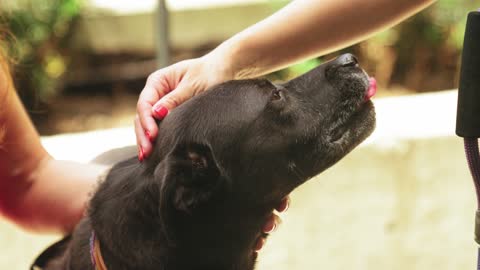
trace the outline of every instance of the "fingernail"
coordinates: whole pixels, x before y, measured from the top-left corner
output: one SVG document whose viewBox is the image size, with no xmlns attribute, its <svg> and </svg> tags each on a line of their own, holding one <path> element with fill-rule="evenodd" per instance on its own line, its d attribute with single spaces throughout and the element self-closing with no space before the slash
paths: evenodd
<svg viewBox="0 0 480 270">
<path fill-rule="evenodd" d="M 273 223 L 273 224 L 270 229 L 270 230 L 264 232 L 266 233 L 270 233 L 274 232 L 277 226 L 276 223 Z"/>
<path fill-rule="evenodd" d="M 258 251 L 261 250 L 264 245 L 266 240 L 265 241 L 265 237 L 264 239 L 263 237 L 259 239 L 256 243 L 254 251 Z"/>
<path fill-rule="evenodd" d="M 138 157 L 138 158 L 141 163 L 144 159 L 144 153 L 142 148 L 141 146 L 139 150 Z"/>
<path fill-rule="evenodd" d="M 284 212 L 288 210 L 290 202 L 290 199 L 288 198 L 284 200 L 283 200 L 281 204 L 277 209 L 278 212 Z"/>
<path fill-rule="evenodd" d="M 168 113 L 169 112 L 167 108 L 163 106 L 159 105 L 160 106 L 154 107 L 155 116 L 156 115 L 158 119 L 163 119 Z"/>
<path fill-rule="evenodd" d="M 145 133 L 147 137 L 150 142 L 153 142 L 153 139 L 149 131 L 147 130 L 146 129 Z"/>
<path fill-rule="evenodd" d="M 269 220 L 268 220 L 264 227 L 263 228 L 263 232 L 266 233 L 270 233 L 274 231 L 276 227 L 276 224 L 274 219 L 273 218 Z"/>
</svg>

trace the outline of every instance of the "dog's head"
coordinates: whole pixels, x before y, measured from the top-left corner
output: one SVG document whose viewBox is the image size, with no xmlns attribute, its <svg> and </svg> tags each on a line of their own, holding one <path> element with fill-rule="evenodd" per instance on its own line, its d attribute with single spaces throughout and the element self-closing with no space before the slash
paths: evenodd
<svg viewBox="0 0 480 270">
<path fill-rule="evenodd" d="M 160 123 L 157 141 L 152 157 L 148 161 L 149 166 L 157 168 L 158 177 L 163 178 L 169 187 L 170 201 L 176 209 L 189 212 L 210 199 L 217 191 L 222 190 L 223 202 L 239 199 L 253 207 L 274 204 L 302 183 L 321 172 L 342 158 L 369 135 L 374 127 L 374 109 L 368 95 L 369 79 L 365 72 L 359 67 L 356 58 L 349 53 L 324 64 L 301 76 L 282 84 L 276 84 L 263 79 L 233 81 L 227 82 L 191 99 L 174 110 Z"/>
</svg>

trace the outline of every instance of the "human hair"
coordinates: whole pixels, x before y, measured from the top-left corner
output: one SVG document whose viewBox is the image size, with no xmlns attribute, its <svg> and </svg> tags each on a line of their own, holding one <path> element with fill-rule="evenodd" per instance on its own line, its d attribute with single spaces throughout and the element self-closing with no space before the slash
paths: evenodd
<svg viewBox="0 0 480 270">
<path fill-rule="evenodd" d="M 11 66 L 13 62 L 13 58 L 10 57 L 9 48 L 9 42 L 14 39 L 14 38 L 10 32 L 2 26 L 1 15 L 0 18 L 0 64 L 1 72 L 6 75 L 6 79 L 7 79 L 11 87 L 12 85 Z"/>
<path fill-rule="evenodd" d="M 6 103 L 8 102 L 10 94 L 13 90 L 13 83 L 11 73 L 11 62 L 8 54 L 6 42 L 9 33 L 4 29 L 0 26 L 0 147 L 1 149 L 5 138 L 6 132 L 6 128 L 2 120 L 2 114 L 5 114 L 4 109 L 8 107 Z"/>
</svg>

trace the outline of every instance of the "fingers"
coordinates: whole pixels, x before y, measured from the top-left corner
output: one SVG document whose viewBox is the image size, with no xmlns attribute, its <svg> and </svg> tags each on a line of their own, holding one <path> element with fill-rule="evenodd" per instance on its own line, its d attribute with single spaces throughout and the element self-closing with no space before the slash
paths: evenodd
<svg viewBox="0 0 480 270">
<path fill-rule="evenodd" d="M 142 126 L 138 114 L 135 119 L 134 124 L 137 141 L 138 151 L 138 155 L 139 161 L 143 161 L 151 152 L 152 148 L 152 145 L 149 139 L 148 139 Z"/>
<path fill-rule="evenodd" d="M 160 120 L 166 117 L 170 111 L 192 97 L 196 94 L 204 91 L 213 84 L 222 82 L 228 79 L 218 75 L 224 74 L 217 71 L 205 68 L 207 66 L 218 66 L 214 64 L 206 65 L 205 62 L 207 58 L 198 58 L 182 61 L 170 66 L 156 71 L 149 76 L 145 86 L 140 95 L 137 105 L 137 113 L 138 117 L 135 121 L 135 132 L 139 149 L 139 157 L 145 158 L 151 153 L 152 147 L 152 143 L 158 135 L 158 129 L 155 118 Z"/>
<path fill-rule="evenodd" d="M 274 232 L 282 222 L 281 218 L 277 215 L 273 213 L 268 217 L 262 228 L 262 233 L 267 234 Z M 290 199 L 288 195 L 287 197 L 285 197 L 275 209 L 276 210 L 280 213 L 284 212 L 289 209 Z M 254 251 L 258 251 L 263 248 L 266 242 L 266 238 L 263 235 L 258 238 L 254 248 Z"/>
<path fill-rule="evenodd" d="M 262 231 L 265 233 L 270 233 L 274 231 L 281 223 L 281 220 L 279 216 L 273 213 L 272 213 L 266 221 L 264 225 L 263 226 Z M 280 213 L 284 212 L 288 209 L 290 201 L 289 196 L 286 196 L 275 209 Z"/>
<path fill-rule="evenodd" d="M 157 136 L 158 128 L 156 123 L 152 115 L 151 110 L 152 106 L 149 104 L 145 102 L 140 103 L 140 100 L 137 106 L 137 115 L 141 125 L 142 129 L 137 132 L 137 129 L 136 131 L 136 135 L 137 137 L 142 136 L 146 136 L 150 142 L 153 142 L 154 140 Z"/>
<path fill-rule="evenodd" d="M 259 237 L 257 240 L 256 245 L 255 243 L 254 251 L 258 251 L 262 249 L 266 242 L 266 238 L 262 237 Z"/>
<path fill-rule="evenodd" d="M 139 159 L 142 160 L 150 154 L 152 147 L 152 143 L 158 135 L 158 128 L 152 112 L 153 105 L 161 98 L 173 89 L 174 89 L 177 83 L 178 77 L 175 73 L 175 69 L 171 67 L 167 67 L 156 71 L 149 76 L 146 82 L 145 86 L 140 95 L 137 104 L 137 115 L 135 121 L 135 132 L 137 140 L 137 144 L 139 149 Z M 167 115 L 165 113 L 161 118 Z"/>
<path fill-rule="evenodd" d="M 275 209 L 280 213 L 287 211 L 289 207 L 290 201 L 290 199 L 288 195 L 287 197 L 285 197 Z"/>
<path fill-rule="evenodd" d="M 258 251 L 263 248 L 266 242 L 266 238 L 266 234 L 270 233 L 274 232 L 279 224 L 281 224 L 281 220 L 280 217 L 272 213 L 270 217 L 267 220 L 267 221 L 262 229 L 262 230 L 265 234 L 265 235 L 263 235 L 258 238 L 254 248 L 254 251 Z"/>
<path fill-rule="evenodd" d="M 277 226 L 281 224 L 281 220 L 279 216 L 272 213 L 270 217 L 267 220 L 262 229 L 263 232 L 266 233 L 270 233 L 274 232 L 277 227 Z"/>
<path fill-rule="evenodd" d="M 190 84 L 181 81 L 175 90 L 170 92 L 164 96 L 157 102 L 153 106 L 151 112 L 155 118 L 159 119 L 163 119 L 168 113 L 170 111 L 187 100 L 194 96 L 195 90 Z"/>
<path fill-rule="evenodd" d="M 152 143 L 157 136 L 158 128 L 156 123 L 153 117 L 161 120 L 167 116 L 170 110 L 174 109 L 177 106 L 193 96 L 193 90 L 184 84 L 180 83 L 178 87 L 162 98 L 152 106 L 146 102 L 137 104 L 137 108 L 138 116 L 139 127 L 136 127 L 137 144 L 139 145 L 140 150 L 143 150 L 143 158 L 146 158 L 150 154 L 152 147 Z"/>
</svg>

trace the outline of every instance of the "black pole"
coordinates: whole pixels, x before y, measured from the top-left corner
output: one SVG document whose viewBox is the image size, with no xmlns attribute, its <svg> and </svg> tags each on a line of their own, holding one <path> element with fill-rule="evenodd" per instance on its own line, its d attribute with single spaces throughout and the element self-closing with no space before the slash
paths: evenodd
<svg viewBox="0 0 480 270">
<path fill-rule="evenodd" d="M 476 242 L 480 245 L 480 156 L 478 142 L 480 135 L 480 10 L 468 13 L 463 47 L 458 94 L 456 132 L 457 135 L 464 138 L 465 151 L 470 171 L 474 182 L 477 198 L 477 210 L 475 216 L 475 228 L 474 233 Z M 480 270 L 480 249 L 478 250 L 477 269 Z"/>
<path fill-rule="evenodd" d="M 480 138 L 480 11 L 475 11 L 468 14 L 467 22 L 464 39 L 464 44 L 462 56 L 462 62 L 460 74 L 460 79 L 458 95 L 456 132 L 461 137 Z"/>
<path fill-rule="evenodd" d="M 156 27 L 153 28 L 156 29 L 155 37 L 156 37 L 157 64 L 158 68 L 160 68 L 168 66 L 170 61 L 169 30 L 169 14 L 168 9 L 166 5 L 166 0 L 158 0 L 158 4 L 156 18 L 155 23 L 156 21 Z"/>
</svg>

